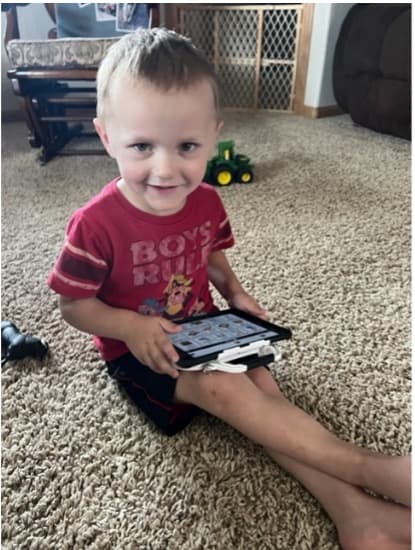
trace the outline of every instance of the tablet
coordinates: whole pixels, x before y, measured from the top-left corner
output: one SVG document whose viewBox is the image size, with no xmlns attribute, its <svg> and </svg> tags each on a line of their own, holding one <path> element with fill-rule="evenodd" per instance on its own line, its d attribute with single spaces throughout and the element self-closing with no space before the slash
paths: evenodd
<svg viewBox="0 0 415 550">
<path fill-rule="evenodd" d="M 262 351 L 275 342 L 290 338 L 291 330 L 277 325 L 236 309 L 229 309 L 209 314 L 192 317 L 175 322 L 182 326 L 182 332 L 168 335 L 170 339 L 178 352 L 180 357 L 177 363 L 181 368 L 188 368 L 218 359 L 231 362 L 237 360 L 242 362 L 245 360 L 252 365 L 252 361 L 260 359 L 265 365 Z"/>
</svg>

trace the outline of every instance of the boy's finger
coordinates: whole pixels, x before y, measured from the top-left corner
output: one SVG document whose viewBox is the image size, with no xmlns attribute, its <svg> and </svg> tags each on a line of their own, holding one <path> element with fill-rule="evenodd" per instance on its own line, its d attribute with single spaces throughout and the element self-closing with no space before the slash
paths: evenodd
<svg viewBox="0 0 415 550">
<path fill-rule="evenodd" d="M 183 329 L 182 328 L 181 326 L 161 317 L 160 322 L 160 323 L 163 329 L 167 332 L 174 333 L 179 332 Z"/>
<path fill-rule="evenodd" d="M 176 363 L 179 359 L 179 355 L 173 345 L 169 343 L 164 347 L 164 351 L 165 355 L 171 363 Z"/>
<path fill-rule="evenodd" d="M 158 349 L 156 347 L 153 351 L 152 358 L 152 364 L 157 366 L 157 371 L 167 374 L 175 378 L 178 376 L 178 372 L 173 365 L 179 358 L 178 354 L 169 341 L 166 344 Z"/>
<path fill-rule="evenodd" d="M 255 315 L 264 320 L 266 320 L 269 318 L 269 314 L 266 309 L 261 306 L 258 304 L 256 304 L 256 310 L 251 312 L 255 314 Z"/>
<path fill-rule="evenodd" d="M 174 368 L 170 368 L 168 373 L 172 378 L 177 379 L 179 376 L 179 372 L 178 370 Z"/>
<path fill-rule="evenodd" d="M 166 374 L 172 377 L 172 378 L 176 378 L 180 375 L 179 374 L 178 370 L 172 366 L 170 362 L 165 361 L 162 365 L 159 366 L 161 373 Z"/>
</svg>

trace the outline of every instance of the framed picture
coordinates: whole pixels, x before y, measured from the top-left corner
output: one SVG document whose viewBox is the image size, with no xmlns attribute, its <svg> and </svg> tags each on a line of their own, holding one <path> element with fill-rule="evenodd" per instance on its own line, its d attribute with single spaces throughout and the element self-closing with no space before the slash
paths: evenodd
<svg viewBox="0 0 415 550">
<path fill-rule="evenodd" d="M 116 30 L 120 32 L 132 32 L 139 28 L 149 28 L 151 25 L 151 12 L 148 7 L 148 4 L 136 3 L 117 3 L 116 18 Z"/>
<path fill-rule="evenodd" d="M 117 9 L 117 4 L 101 3 L 95 3 L 95 13 L 97 22 L 104 21 L 115 21 L 116 17 Z"/>
</svg>

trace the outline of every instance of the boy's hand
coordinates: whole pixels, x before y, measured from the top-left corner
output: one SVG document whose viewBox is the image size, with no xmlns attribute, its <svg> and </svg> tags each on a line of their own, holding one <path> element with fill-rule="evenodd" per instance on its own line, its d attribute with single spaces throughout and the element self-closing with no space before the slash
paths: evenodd
<svg viewBox="0 0 415 550">
<path fill-rule="evenodd" d="M 179 375 L 179 371 L 173 366 L 180 357 L 168 337 L 166 333 L 176 333 L 182 330 L 180 325 L 176 325 L 168 320 L 160 317 L 156 317 L 137 315 L 137 320 L 128 329 L 128 333 L 124 341 L 131 352 L 137 359 L 159 374 L 166 374 L 176 379 Z"/>
<path fill-rule="evenodd" d="M 229 301 L 229 305 L 236 308 L 246 312 L 254 315 L 264 320 L 268 320 L 269 316 L 266 310 L 260 306 L 254 298 L 244 291 L 240 291 L 232 296 Z"/>
</svg>

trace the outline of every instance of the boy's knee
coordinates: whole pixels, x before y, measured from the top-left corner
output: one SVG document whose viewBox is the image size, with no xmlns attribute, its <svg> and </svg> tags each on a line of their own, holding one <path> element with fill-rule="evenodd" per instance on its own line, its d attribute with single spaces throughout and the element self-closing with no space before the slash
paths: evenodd
<svg viewBox="0 0 415 550">
<path fill-rule="evenodd" d="M 232 404 L 235 397 L 235 377 L 240 376 L 236 374 L 211 372 L 211 373 L 201 374 L 198 381 L 202 400 L 206 403 L 206 407 L 213 413 L 221 416 L 223 411 Z"/>
<path fill-rule="evenodd" d="M 218 372 L 212 372 L 210 373 L 188 373 L 192 378 L 186 381 L 190 381 L 190 384 L 186 384 L 185 391 L 189 392 L 187 399 L 194 404 L 203 409 L 215 415 L 221 416 L 224 411 L 233 405 L 237 396 L 237 387 L 240 382 L 243 375 Z M 178 397 L 181 397 L 180 392 Z"/>
</svg>

